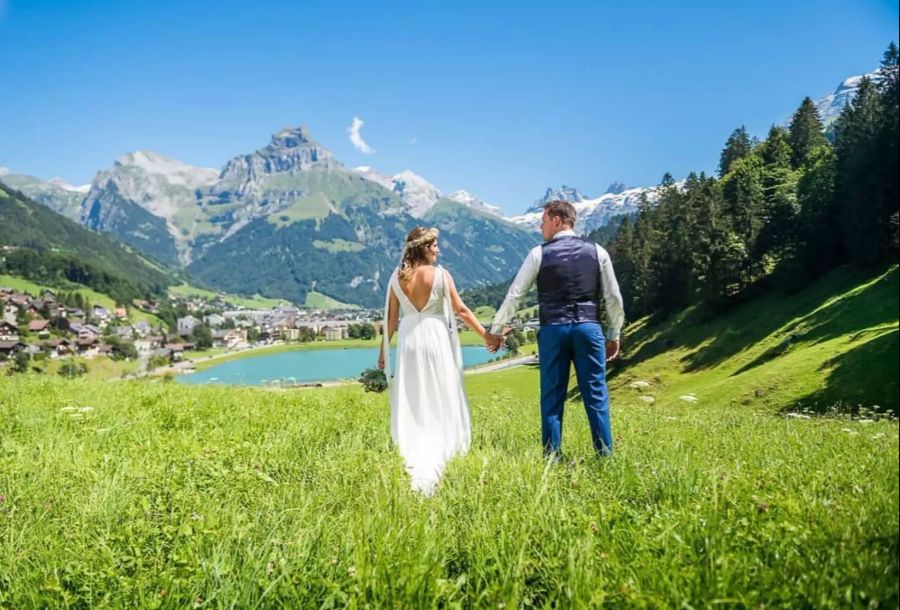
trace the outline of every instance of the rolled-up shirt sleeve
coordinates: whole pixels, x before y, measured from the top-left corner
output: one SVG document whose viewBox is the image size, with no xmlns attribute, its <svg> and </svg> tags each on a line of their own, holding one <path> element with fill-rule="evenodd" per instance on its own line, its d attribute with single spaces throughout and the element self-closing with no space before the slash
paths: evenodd
<svg viewBox="0 0 900 610">
<path fill-rule="evenodd" d="M 613 268 L 611 258 L 605 249 L 597 245 L 598 258 L 600 269 L 600 278 L 607 316 L 606 339 L 613 341 L 618 341 L 625 318 L 624 307 L 620 289 Z"/>
<path fill-rule="evenodd" d="M 492 323 L 491 332 L 498 335 L 514 316 L 522 298 L 530 289 L 534 283 L 541 265 L 542 251 L 541 246 L 537 246 L 531 250 L 521 266 L 507 293 L 505 298 Z"/>
</svg>

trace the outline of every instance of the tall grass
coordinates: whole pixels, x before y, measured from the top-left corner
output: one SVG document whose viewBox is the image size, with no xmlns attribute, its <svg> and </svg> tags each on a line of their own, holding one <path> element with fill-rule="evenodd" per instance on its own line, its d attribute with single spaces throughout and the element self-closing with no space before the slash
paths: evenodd
<svg viewBox="0 0 900 610">
<path fill-rule="evenodd" d="M 583 409 L 574 394 L 566 409 L 563 463 L 547 464 L 539 455 L 538 372 L 532 367 L 467 376 L 475 434 L 470 454 L 452 462 L 434 498 L 415 495 L 390 440 L 387 398 L 349 387 L 296 391 L 186 386 L 155 380 L 109 382 L 30 375 L 0 379 L 0 608 L 68 607 L 73 608 L 545 608 L 898 608 L 898 478 L 900 467 L 897 420 L 871 411 L 897 411 L 897 267 L 864 281 L 840 271 L 799 295 L 767 297 L 711 321 L 692 311 L 660 325 L 637 324 L 623 341 L 630 364 L 610 370 L 616 455 L 603 461 L 593 456 Z"/>
<path fill-rule="evenodd" d="M 435 498 L 422 498 L 411 491 L 400 459 L 390 445 L 386 399 L 351 388 L 295 392 L 185 387 L 172 383 L 68 381 L 33 376 L 0 383 L 0 607 L 261 607 L 654 607 L 799 607 L 896 606 L 898 594 L 898 438 L 896 421 L 781 417 L 769 411 L 697 405 L 632 405 L 615 413 L 616 455 L 606 462 L 593 458 L 581 406 L 571 405 L 565 432 L 566 463 L 547 465 L 539 456 L 537 406 L 522 396 L 536 389 L 535 371 L 521 370 L 479 376 L 472 389 L 473 451 L 452 463 Z"/>
</svg>

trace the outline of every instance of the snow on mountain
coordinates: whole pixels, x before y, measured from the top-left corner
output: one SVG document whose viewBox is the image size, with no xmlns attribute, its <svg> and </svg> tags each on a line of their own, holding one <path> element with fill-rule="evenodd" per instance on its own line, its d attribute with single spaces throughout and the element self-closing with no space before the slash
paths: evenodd
<svg viewBox="0 0 900 610">
<path fill-rule="evenodd" d="M 863 78 L 867 77 L 874 82 L 877 83 L 881 80 L 881 76 L 877 70 L 864 75 L 851 76 L 843 81 L 832 94 L 820 98 L 814 102 L 823 124 L 827 127 L 837 119 L 844 107 L 848 105 L 855 97 L 857 93 L 859 85 Z"/>
<path fill-rule="evenodd" d="M 421 217 L 438 202 L 442 195 L 439 189 L 422 177 L 409 170 L 390 176 L 379 172 L 368 166 L 361 166 L 350 170 L 356 175 L 376 183 L 393 192 L 408 206 L 410 215 L 417 218 Z"/>
<path fill-rule="evenodd" d="M 48 183 L 64 190 L 85 194 L 89 192 L 91 187 L 90 183 L 79 186 L 73 186 L 61 178 L 55 177 L 48 181 Z"/>
<path fill-rule="evenodd" d="M 453 201 L 474 209 L 483 211 L 497 216 L 502 217 L 502 213 L 499 207 L 491 205 L 464 190 L 458 190 L 452 192 L 445 197 Z"/>
<path fill-rule="evenodd" d="M 606 225 L 613 217 L 637 212 L 642 198 L 646 197 L 647 201 L 653 203 L 658 197 L 659 187 L 641 187 L 628 189 L 618 193 L 607 193 L 597 198 L 591 199 L 582 197 L 579 201 L 572 202 L 577 212 L 575 231 L 580 234 L 586 234 Z M 535 210 L 533 205 L 525 214 L 509 219 L 514 223 L 527 230 L 539 233 L 543 210 Z M 557 198 L 552 197 L 548 201 Z M 575 189 L 570 190 L 577 193 Z"/>
<path fill-rule="evenodd" d="M 441 196 L 440 191 L 433 185 L 422 177 L 407 169 L 392 178 L 394 186 L 393 190 L 407 205 L 412 216 L 418 218 L 422 216 L 437 203 Z"/>
<path fill-rule="evenodd" d="M 368 166 L 360 166 L 350 170 L 355 174 L 380 185 L 398 195 L 403 202 L 408 206 L 408 211 L 413 217 L 420 218 L 443 197 L 467 207 L 503 218 L 502 212 L 499 207 L 491 205 L 464 190 L 456 190 L 444 196 L 439 189 L 422 177 L 408 170 L 392 176 L 381 173 Z"/>
</svg>

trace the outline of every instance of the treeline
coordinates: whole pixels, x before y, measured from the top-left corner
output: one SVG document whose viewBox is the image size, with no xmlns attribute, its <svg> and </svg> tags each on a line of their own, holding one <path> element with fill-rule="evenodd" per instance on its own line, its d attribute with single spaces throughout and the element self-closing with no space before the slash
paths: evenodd
<svg viewBox="0 0 900 610">
<path fill-rule="evenodd" d="M 614 261 L 629 317 L 672 312 L 697 301 L 723 307 L 773 280 L 786 281 L 798 286 L 839 265 L 874 266 L 898 259 L 898 53 L 894 42 L 886 50 L 877 79 L 862 78 L 856 98 L 843 110 L 827 137 L 813 101 L 806 97 L 786 128 L 773 125 L 764 141 L 754 141 L 743 126 L 735 130 L 724 145 L 716 177 L 692 173 L 679 188 L 668 173 L 663 179 L 660 198 L 653 206 L 645 202 L 634 220 L 626 217 L 608 248 Z"/>
</svg>

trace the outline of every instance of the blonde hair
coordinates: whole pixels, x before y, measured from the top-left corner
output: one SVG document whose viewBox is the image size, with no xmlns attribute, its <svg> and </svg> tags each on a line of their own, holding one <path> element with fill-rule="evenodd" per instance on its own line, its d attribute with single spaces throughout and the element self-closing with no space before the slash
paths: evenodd
<svg viewBox="0 0 900 610">
<path fill-rule="evenodd" d="M 405 242 L 400 266 L 398 275 L 400 280 L 404 282 L 408 281 L 414 267 L 420 264 L 427 263 L 426 249 L 438 239 L 439 231 L 437 228 L 423 227 L 415 227 L 408 235 Z"/>
</svg>

